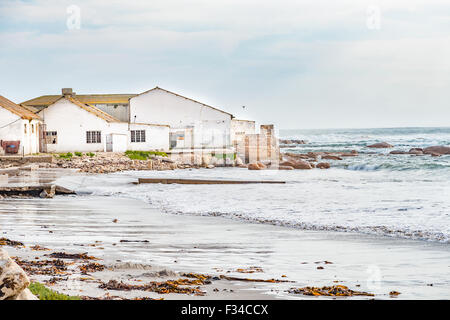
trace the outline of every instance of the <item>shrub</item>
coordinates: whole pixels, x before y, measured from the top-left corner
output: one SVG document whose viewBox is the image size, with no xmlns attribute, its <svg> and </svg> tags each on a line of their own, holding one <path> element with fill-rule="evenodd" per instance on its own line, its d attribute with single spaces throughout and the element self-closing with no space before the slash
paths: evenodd
<svg viewBox="0 0 450 320">
<path fill-rule="evenodd" d="M 90 152 L 85 154 L 90 157 L 94 157 L 95 155 L 95 153 Z"/>
<path fill-rule="evenodd" d="M 83 153 L 79 152 L 75 152 L 75 155 L 79 157 L 83 156 Z"/>
<path fill-rule="evenodd" d="M 33 282 L 28 286 L 29 290 L 41 300 L 81 300 L 81 297 L 77 296 L 70 296 L 57 292 L 46 287 L 42 284 L 38 282 Z"/>
<path fill-rule="evenodd" d="M 153 151 L 133 151 L 129 150 L 124 153 L 131 159 L 134 160 L 146 160 L 152 156 L 159 156 L 168 157 L 168 156 L 165 152 Z"/>
<path fill-rule="evenodd" d="M 70 152 L 66 153 L 63 153 L 59 154 L 59 158 L 70 159 L 73 157 L 73 154 Z"/>
</svg>

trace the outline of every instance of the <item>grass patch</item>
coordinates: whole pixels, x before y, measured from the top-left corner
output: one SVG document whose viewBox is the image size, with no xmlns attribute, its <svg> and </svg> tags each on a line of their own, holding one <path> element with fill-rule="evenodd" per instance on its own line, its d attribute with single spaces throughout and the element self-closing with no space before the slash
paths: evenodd
<svg viewBox="0 0 450 320">
<path fill-rule="evenodd" d="M 71 159 L 73 156 L 74 155 L 70 152 L 66 153 L 63 153 L 59 154 L 59 158 L 67 159 Z"/>
<path fill-rule="evenodd" d="M 75 156 L 82 157 L 83 155 L 83 153 L 81 152 L 75 152 Z"/>
<path fill-rule="evenodd" d="M 38 282 L 33 282 L 28 286 L 29 290 L 41 300 L 81 300 L 81 297 L 77 296 L 70 296 L 63 294 L 57 292 L 46 287 L 42 284 Z"/>
<path fill-rule="evenodd" d="M 235 153 L 227 154 L 223 153 L 225 154 L 212 154 L 212 156 L 218 159 L 225 159 L 223 160 L 227 159 L 236 160 L 236 155 Z"/>
<path fill-rule="evenodd" d="M 125 155 L 129 157 L 130 159 L 135 160 L 146 160 L 152 156 L 158 156 L 167 157 L 167 155 L 165 152 L 153 151 L 133 151 L 129 150 L 125 152 Z"/>
</svg>

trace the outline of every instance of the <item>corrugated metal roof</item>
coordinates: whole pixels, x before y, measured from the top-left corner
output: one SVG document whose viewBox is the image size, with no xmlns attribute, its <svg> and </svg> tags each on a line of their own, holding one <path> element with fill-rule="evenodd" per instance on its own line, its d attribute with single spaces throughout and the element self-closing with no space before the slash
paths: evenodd
<svg viewBox="0 0 450 320">
<path fill-rule="evenodd" d="M 90 104 L 128 104 L 129 99 L 137 95 L 138 94 L 92 94 L 88 95 L 75 95 L 75 98 L 79 101 L 83 103 Z M 62 95 L 45 95 L 21 103 L 22 105 L 27 106 L 47 106 L 54 103 L 62 97 Z"/>
<path fill-rule="evenodd" d="M 0 95 L 0 107 L 2 107 L 7 110 L 19 116 L 23 119 L 30 120 L 36 119 L 40 119 L 38 115 L 37 115 L 25 108 L 21 106 L 16 104 L 8 99 Z"/>
</svg>

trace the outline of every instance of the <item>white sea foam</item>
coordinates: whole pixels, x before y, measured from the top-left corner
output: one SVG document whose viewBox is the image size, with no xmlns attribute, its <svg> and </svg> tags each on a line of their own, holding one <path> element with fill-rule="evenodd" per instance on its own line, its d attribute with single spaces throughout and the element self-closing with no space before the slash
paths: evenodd
<svg viewBox="0 0 450 320">
<path fill-rule="evenodd" d="M 92 192 L 97 195 L 122 196 L 141 199 L 166 212 L 174 214 L 211 215 L 313 230 L 331 230 L 357 232 L 450 243 L 450 155 L 440 157 L 401 155 L 386 155 L 390 150 L 368 150 L 365 145 L 378 141 L 386 141 L 406 150 L 413 147 L 437 144 L 450 144 L 450 129 L 428 128 L 430 129 L 379 129 L 332 131 L 328 130 L 304 134 L 294 134 L 285 137 L 312 140 L 316 143 L 299 146 L 296 150 L 329 150 L 331 140 L 335 150 L 356 149 L 362 153 L 357 157 L 348 157 L 341 161 L 332 161 L 332 170 L 255 171 L 233 168 L 165 171 L 127 172 L 105 176 L 69 177 L 71 186 L 82 192 Z M 145 177 L 167 177 L 245 179 L 271 179 L 288 181 L 283 185 L 263 185 L 259 184 L 241 185 L 133 185 L 130 181 Z"/>
</svg>

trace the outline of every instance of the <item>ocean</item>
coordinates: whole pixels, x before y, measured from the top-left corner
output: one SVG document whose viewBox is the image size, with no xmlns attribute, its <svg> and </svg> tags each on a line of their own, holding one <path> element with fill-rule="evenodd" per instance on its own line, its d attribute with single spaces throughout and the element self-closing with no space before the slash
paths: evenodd
<svg viewBox="0 0 450 320">
<path fill-rule="evenodd" d="M 342 160 L 327 160 L 333 166 L 327 170 L 314 169 L 308 170 L 277 171 L 273 170 L 251 171 L 241 168 L 195 169 L 191 170 L 122 172 L 106 176 L 89 176 L 71 177 L 65 186 L 72 187 L 83 193 L 104 196 L 128 197 L 143 200 L 166 213 L 202 216 L 219 216 L 232 219 L 309 230 L 326 230 L 446 243 L 450 243 L 450 154 L 439 157 L 407 155 L 387 155 L 390 151 L 437 145 L 450 145 L 450 128 L 389 128 L 381 129 L 280 130 L 280 138 L 306 140 L 307 144 L 282 149 L 283 152 L 334 151 L 359 151 L 359 157 L 346 157 Z M 235 179 L 262 179 L 285 180 L 285 185 L 164 185 L 152 184 L 134 185 L 130 183 L 140 177 L 218 178 Z M 384 141 L 394 145 L 394 149 L 369 149 L 366 145 Z"/>
</svg>

